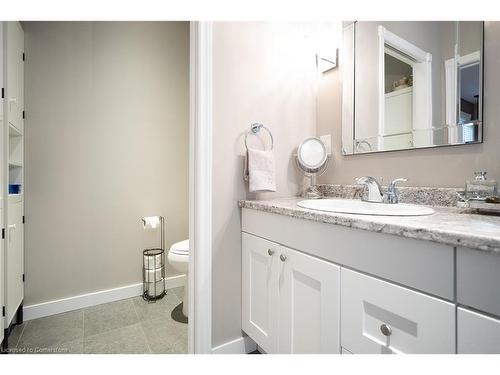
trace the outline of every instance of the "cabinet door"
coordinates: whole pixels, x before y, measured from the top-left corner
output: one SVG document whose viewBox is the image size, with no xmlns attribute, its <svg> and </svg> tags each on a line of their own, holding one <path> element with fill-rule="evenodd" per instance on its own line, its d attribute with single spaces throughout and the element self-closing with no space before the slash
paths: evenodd
<svg viewBox="0 0 500 375">
<path fill-rule="evenodd" d="M 246 233 L 242 233 L 242 328 L 266 353 L 275 353 L 277 346 L 277 329 L 279 301 L 276 266 L 279 261 L 279 246 L 274 243 Z"/>
<path fill-rule="evenodd" d="M 7 238 L 8 244 L 6 253 L 7 293 L 6 299 L 7 305 L 7 324 L 10 324 L 15 313 L 24 298 L 24 287 L 23 283 L 24 263 L 23 225 L 22 221 L 23 211 L 23 203 L 21 202 L 9 203 L 8 212 L 8 217 Z"/>
<path fill-rule="evenodd" d="M 7 115 L 10 123 L 19 130 L 23 132 L 23 120 L 24 98 L 24 68 L 23 64 L 24 42 L 24 34 L 21 26 L 19 22 L 7 22 L 7 105 L 8 111 Z"/>
<path fill-rule="evenodd" d="M 354 354 L 399 353 L 455 353 L 455 306 L 445 301 L 404 288 L 394 284 L 342 268 L 341 273 L 341 345 Z"/>
<path fill-rule="evenodd" d="M 496 319 L 462 308 L 458 308 L 457 313 L 457 346 L 459 354 L 500 354 L 500 320 Z"/>
<path fill-rule="evenodd" d="M 340 294 L 340 267 L 332 263 L 305 254 L 297 251 L 282 247 L 280 251 L 279 274 L 280 307 L 278 349 L 280 353 L 309 353 L 313 354 L 328 353 L 340 353 L 339 336 Z"/>
</svg>

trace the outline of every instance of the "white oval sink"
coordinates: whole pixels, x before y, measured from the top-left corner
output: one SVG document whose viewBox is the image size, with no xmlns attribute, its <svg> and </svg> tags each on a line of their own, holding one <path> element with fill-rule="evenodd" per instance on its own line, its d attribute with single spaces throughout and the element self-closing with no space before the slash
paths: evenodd
<svg viewBox="0 0 500 375">
<path fill-rule="evenodd" d="M 430 215 L 434 213 L 433 209 L 428 207 L 416 205 L 398 203 L 400 204 L 372 203 L 359 200 L 337 199 L 312 199 L 310 200 L 304 200 L 297 203 L 300 207 L 314 210 L 350 214 L 372 215 L 389 216 L 417 216 Z"/>
</svg>

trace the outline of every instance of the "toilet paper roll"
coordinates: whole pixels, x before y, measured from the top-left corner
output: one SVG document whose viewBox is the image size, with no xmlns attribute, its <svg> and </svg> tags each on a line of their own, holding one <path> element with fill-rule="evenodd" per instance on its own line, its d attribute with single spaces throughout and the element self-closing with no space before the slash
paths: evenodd
<svg viewBox="0 0 500 375">
<path fill-rule="evenodd" d="M 159 268 L 151 270 L 145 270 L 145 276 L 144 274 L 145 281 L 149 283 L 154 281 L 158 281 L 162 280 L 163 276 L 162 274 L 163 268 L 162 266 L 161 268 Z"/>
<path fill-rule="evenodd" d="M 157 254 L 159 255 L 149 256 L 144 255 L 144 265 L 145 269 L 150 270 L 152 270 L 163 267 L 163 262 L 162 255 L 164 254 Z"/>
<path fill-rule="evenodd" d="M 156 229 L 160 224 L 160 216 L 151 216 L 149 217 L 145 217 L 141 220 L 143 220 L 143 228 L 146 229 Z"/>
</svg>

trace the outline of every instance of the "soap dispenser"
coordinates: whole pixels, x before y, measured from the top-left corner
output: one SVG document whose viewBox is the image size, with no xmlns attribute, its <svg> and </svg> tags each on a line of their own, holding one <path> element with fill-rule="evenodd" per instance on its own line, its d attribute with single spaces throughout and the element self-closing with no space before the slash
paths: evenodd
<svg viewBox="0 0 500 375">
<path fill-rule="evenodd" d="M 470 199 L 484 200 L 485 198 L 495 196 L 497 195 L 497 182 L 493 180 L 487 180 L 486 176 L 487 172 L 486 171 L 474 172 L 474 180 L 466 180 L 465 193 L 467 198 Z"/>
</svg>

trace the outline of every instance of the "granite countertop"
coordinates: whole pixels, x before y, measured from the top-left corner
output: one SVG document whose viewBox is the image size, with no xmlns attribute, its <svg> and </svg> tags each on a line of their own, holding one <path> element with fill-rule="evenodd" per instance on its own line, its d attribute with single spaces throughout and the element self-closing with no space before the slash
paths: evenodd
<svg viewBox="0 0 500 375">
<path fill-rule="evenodd" d="M 299 207 L 297 203 L 305 198 L 294 197 L 268 200 L 242 200 L 238 203 L 241 208 L 247 208 L 302 219 L 343 226 L 423 240 L 427 240 L 454 246 L 461 246 L 484 251 L 500 253 L 500 217 L 474 214 L 469 211 L 448 207 L 433 207 L 435 211 L 434 215 L 422 216 L 404 217 L 344 214 L 312 210 Z"/>
</svg>

